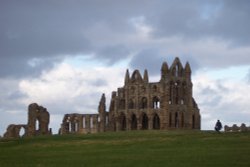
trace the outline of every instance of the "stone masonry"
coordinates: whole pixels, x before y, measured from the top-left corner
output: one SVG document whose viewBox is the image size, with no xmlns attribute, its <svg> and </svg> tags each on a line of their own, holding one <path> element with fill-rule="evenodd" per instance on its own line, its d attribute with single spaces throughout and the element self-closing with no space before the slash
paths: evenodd
<svg viewBox="0 0 250 167">
<path fill-rule="evenodd" d="M 108 131 L 139 130 L 166 129 L 166 130 L 177 129 L 195 129 L 200 130 L 201 120 L 198 106 L 193 96 L 193 85 L 191 79 L 191 69 L 189 63 L 187 62 L 184 68 L 178 57 L 175 59 L 170 68 L 166 62 L 163 63 L 161 69 L 161 77 L 159 82 L 149 82 L 148 72 L 145 69 L 143 77 L 138 70 L 135 70 L 130 77 L 128 69 L 126 72 L 124 82 L 124 86 L 117 89 L 117 91 L 112 92 L 112 96 L 110 102 L 109 111 L 106 111 L 105 99 L 105 95 L 103 94 L 100 101 L 98 109 L 98 114 L 66 114 L 64 117 L 60 132 L 61 134 L 74 133 L 92 133 Z"/>
<path fill-rule="evenodd" d="M 50 119 L 48 118 L 50 117 L 49 113 L 46 108 L 43 107 L 38 105 L 37 103 L 33 103 L 28 106 L 28 123 L 26 124 L 17 124 L 19 125 L 12 124 L 8 126 L 4 135 L 4 138 L 16 138 L 28 136 L 48 135 L 52 134 L 51 133 L 51 129 L 48 128 Z M 24 133 L 21 137 L 20 134 L 21 129 L 24 129 Z"/>
</svg>

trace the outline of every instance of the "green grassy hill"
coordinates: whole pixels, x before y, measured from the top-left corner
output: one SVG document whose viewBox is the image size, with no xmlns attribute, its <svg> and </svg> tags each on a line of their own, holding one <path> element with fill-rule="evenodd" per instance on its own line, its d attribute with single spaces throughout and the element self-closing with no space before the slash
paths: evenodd
<svg viewBox="0 0 250 167">
<path fill-rule="evenodd" d="M 74 167 L 72 166 L 113 166 L 118 167 L 122 166 L 126 167 L 139 166 L 147 167 L 156 166 L 176 167 L 180 166 L 187 167 L 189 166 L 206 167 L 204 166 L 235 167 L 241 166 L 250 167 L 250 133 L 224 133 L 218 134 L 213 132 L 185 131 L 132 131 L 130 132 L 112 132 L 95 134 L 81 135 L 72 135 L 28 138 L 17 140 L 0 140 L 0 167 L 9 166 L 42 167 L 55 166 L 59 167 L 66 166 Z"/>
</svg>

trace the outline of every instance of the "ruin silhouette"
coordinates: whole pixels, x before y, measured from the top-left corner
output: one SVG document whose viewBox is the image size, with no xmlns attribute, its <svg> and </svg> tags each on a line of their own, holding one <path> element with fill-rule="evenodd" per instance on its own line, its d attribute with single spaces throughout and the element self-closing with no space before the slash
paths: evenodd
<svg viewBox="0 0 250 167">
<path fill-rule="evenodd" d="M 184 68 L 178 57 L 177 57 L 169 68 L 166 62 L 163 63 L 161 69 L 161 77 L 159 82 L 149 82 L 149 77 L 146 69 L 144 72 L 143 78 L 139 71 L 140 70 L 135 70 L 130 77 L 129 70 L 126 71 L 124 82 L 124 86 L 117 89 L 117 91 L 112 92 L 112 95 L 108 112 L 106 109 L 106 99 L 104 93 L 101 97 L 98 109 L 98 114 L 65 114 L 59 132 L 60 134 L 77 133 L 94 133 L 108 131 L 138 130 L 167 129 L 195 129 L 199 130 L 201 126 L 201 118 L 198 106 L 193 97 L 193 85 L 191 79 L 191 69 L 189 63 L 187 62 Z"/>
</svg>

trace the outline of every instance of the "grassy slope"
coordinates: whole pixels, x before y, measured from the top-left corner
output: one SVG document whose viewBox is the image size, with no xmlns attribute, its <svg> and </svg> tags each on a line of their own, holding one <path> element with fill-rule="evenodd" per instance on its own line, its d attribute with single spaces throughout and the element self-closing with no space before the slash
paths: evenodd
<svg viewBox="0 0 250 167">
<path fill-rule="evenodd" d="M 172 131 L 134 131 L 132 132 L 106 133 L 82 135 L 72 135 L 45 137 L 29 138 L 17 140 L 4 140 L 0 141 L 0 166 L 47 166 L 117 166 L 144 166 L 142 167 L 151 166 L 181 166 L 185 167 L 192 166 L 221 166 L 229 167 L 232 166 L 250 166 L 250 133 L 232 133 L 220 134 L 209 132 Z"/>
</svg>

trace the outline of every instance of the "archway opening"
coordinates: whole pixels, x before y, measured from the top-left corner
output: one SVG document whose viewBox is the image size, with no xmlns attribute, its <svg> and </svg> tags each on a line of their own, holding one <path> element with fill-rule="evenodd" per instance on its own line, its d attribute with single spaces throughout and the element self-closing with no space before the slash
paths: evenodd
<svg viewBox="0 0 250 167">
<path fill-rule="evenodd" d="M 160 119 L 158 115 L 159 114 L 155 114 L 153 118 L 153 129 L 160 129 Z"/>
<path fill-rule="evenodd" d="M 93 122 L 93 118 L 94 117 L 90 116 L 90 128 L 92 129 L 94 125 Z"/>
<path fill-rule="evenodd" d="M 120 119 L 121 123 L 120 121 L 121 126 L 121 130 L 126 130 L 126 116 L 123 114 L 122 113 Z"/>
<path fill-rule="evenodd" d="M 175 116 L 175 128 L 178 128 L 179 127 L 179 123 L 178 114 L 176 111 Z"/>
<path fill-rule="evenodd" d="M 133 114 L 131 120 L 131 130 L 136 130 L 137 128 L 137 119 L 135 114 Z"/>
<path fill-rule="evenodd" d="M 130 99 L 128 108 L 130 109 L 134 109 L 134 103 L 133 99 Z"/>
<path fill-rule="evenodd" d="M 156 109 L 160 108 L 160 102 L 159 98 L 155 96 L 153 99 L 153 108 Z"/>
<path fill-rule="evenodd" d="M 79 125 L 78 121 L 75 121 L 75 132 L 78 132 L 79 130 Z"/>
<path fill-rule="evenodd" d="M 192 128 L 195 129 L 195 115 L 192 115 Z"/>
<path fill-rule="evenodd" d="M 23 127 L 21 127 L 19 131 L 19 136 L 22 137 L 25 135 L 25 128 Z"/>
<path fill-rule="evenodd" d="M 144 113 L 142 117 L 142 130 L 148 129 L 148 118 L 146 114 Z"/>
<path fill-rule="evenodd" d="M 184 113 L 182 113 L 181 116 L 181 126 L 183 129 L 184 125 Z"/>
<path fill-rule="evenodd" d="M 82 121 L 82 128 L 86 128 L 86 120 L 85 116 L 83 116 Z"/>
<path fill-rule="evenodd" d="M 141 109 L 143 109 L 147 108 L 147 98 L 145 97 L 144 96 L 141 100 L 141 107 L 140 105 Z"/>
<path fill-rule="evenodd" d="M 40 126 L 39 121 L 40 120 L 36 119 L 35 124 L 35 130 L 38 131 L 40 130 Z"/>
</svg>

